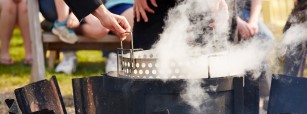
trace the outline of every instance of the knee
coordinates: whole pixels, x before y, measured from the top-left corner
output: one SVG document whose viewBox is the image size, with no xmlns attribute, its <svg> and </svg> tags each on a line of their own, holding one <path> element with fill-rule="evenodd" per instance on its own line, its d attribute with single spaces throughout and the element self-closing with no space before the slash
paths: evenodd
<svg viewBox="0 0 307 114">
<path fill-rule="evenodd" d="M 16 14 L 17 6 L 12 0 L 7 0 L 7 1 L 3 3 L 2 7 L 2 11 L 0 12 L 8 12 L 6 13 L 13 15 L 11 14 Z"/>
<path fill-rule="evenodd" d="M 19 13 L 26 14 L 28 13 L 28 10 L 27 5 L 25 0 L 23 1 L 19 4 Z"/>
</svg>

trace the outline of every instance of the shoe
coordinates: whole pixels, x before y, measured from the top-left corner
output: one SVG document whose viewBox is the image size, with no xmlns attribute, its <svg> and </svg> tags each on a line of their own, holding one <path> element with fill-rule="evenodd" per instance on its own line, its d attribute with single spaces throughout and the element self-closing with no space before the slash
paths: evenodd
<svg viewBox="0 0 307 114">
<path fill-rule="evenodd" d="M 77 63 L 77 58 L 75 54 L 75 52 L 64 52 L 64 60 L 56 67 L 55 72 L 60 73 L 62 72 L 69 75 L 75 72 L 76 71 Z"/>
<path fill-rule="evenodd" d="M 52 33 L 58 36 L 60 40 L 66 43 L 73 44 L 77 42 L 78 40 L 78 38 L 74 31 L 71 29 L 70 29 L 67 27 L 66 26 L 67 21 L 63 22 L 61 22 L 55 21 L 52 29 Z"/>
<path fill-rule="evenodd" d="M 112 71 L 116 72 L 117 70 L 117 54 L 113 52 L 110 52 L 108 56 L 108 58 L 106 62 L 106 66 L 105 73 L 108 73 Z"/>
</svg>

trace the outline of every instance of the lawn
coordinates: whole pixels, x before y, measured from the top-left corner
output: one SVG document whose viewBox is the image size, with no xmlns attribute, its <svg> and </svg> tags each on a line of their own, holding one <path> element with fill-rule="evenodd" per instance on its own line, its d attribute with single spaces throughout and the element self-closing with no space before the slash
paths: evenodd
<svg viewBox="0 0 307 114">
<path fill-rule="evenodd" d="M 31 72 L 31 66 L 25 66 L 23 63 L 24 55 L 23 40 L 20 33 L 19 29 L 15 29 L 13 35 L 13 37 L 10 44 L 10 54 L 15 63 L 14 65 L 8 66 L 4 65 L 0 65 L 0 93 L 14 92 L 12 91 L 17 88 L 18 88 L 30 83 L 29 81 Z M 57 77 L 61 91 L 64 96 L 72 96 L 72 88 L 71 79 L 74 78 L 89 76 L 95 76 L 100 75 L 105 72 L 104 71 L 105 57 L 104 59 L 101 55 L 101 51 L 78 51 L 77 53 L 78 59 L 78 63 L 77 72 L 71 75 L 68 75 L 56 73 L 51 69 L 46 69 L 46 77 L 48 80 L 51 76 L 55 75 Z"/>
</svg>

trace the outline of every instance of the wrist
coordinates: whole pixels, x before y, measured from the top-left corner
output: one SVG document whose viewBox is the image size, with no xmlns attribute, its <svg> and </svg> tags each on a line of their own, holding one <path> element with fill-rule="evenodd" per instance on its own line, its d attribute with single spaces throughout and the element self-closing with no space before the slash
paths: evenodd
<svg viewBox="0 0 307 114">
<path fill-rule="evenodd" d="M 247 22 L 250 24 L 257 24 L 259 22 L 256 20 L 251 20 Z"/>
<path fill-rule="evenodd" d="M 104 6 L 105 5 L 101 5 L 95 10 L 94 11 L 92 14 L 100 20 L 104 20 L 104 19 L 109 12 Z"/>
</svg>

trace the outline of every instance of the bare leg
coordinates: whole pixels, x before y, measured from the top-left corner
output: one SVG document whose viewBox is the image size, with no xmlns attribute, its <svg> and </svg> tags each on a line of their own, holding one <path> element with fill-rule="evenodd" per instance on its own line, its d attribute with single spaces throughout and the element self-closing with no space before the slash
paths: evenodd
<svg viewBox="0 0 307 114">
<path fill-rule="evenodd" d="M 57 10 L 58 20 L 59 22 L 63 22 L 66 21 L 69 15 L 69 8 L 65 3 L 63 0 L 55 0 L 56 10 Z"/>
<path fill-rule="evenodd" d="M 26 0 L 22 0 L 18 5 L 18 20 L 17 20 L 19 27 L 20 27 L 24 42 L 25 54 L 25 62 L 28 62 L 28 64 L 31 64 L 32 56 L 31 45 L 31 41 L 29 31 L 29 23 L 27 8 Z"/>
<path fill-rule="evenodd" d="M 109 30 L 102 26 L 100 22 L 97 18 L 90 14 L 90 15 L 85 18 L 86 22 L 85 24 L 81 25 L 81 29 L 84 35 L 91 38 L 96 39 L 103 38 L 109 31 Z"/>
<path fill-rule="evenodd" d="M 0 27 L 1 35 L 0 33 L 1 43 L 1 51 L 0 56 L 1 54 L 1 60 L 0 62 L 3 64 L 12 64 L 12 62 L 9 53 L 9 48 L 10 38 L 11 40 L 13 30 L 16 22 L 17 8 L 16 4 L 12 1 L 14 0 L 0 0 L 0 4 L 2 9 L 1 10 L 0 23 Z"/>
<path fill-rule="evenodd" d="M 123 16 L 128 20 L 128 21 L 132 29 L 134 24 L 133 21 L 133 8 L 130 8 L 126 10 L 120 15 Z"/>
</svg>

